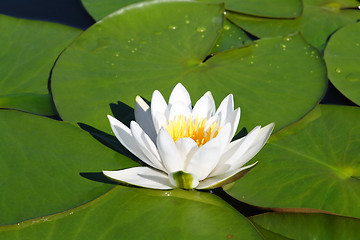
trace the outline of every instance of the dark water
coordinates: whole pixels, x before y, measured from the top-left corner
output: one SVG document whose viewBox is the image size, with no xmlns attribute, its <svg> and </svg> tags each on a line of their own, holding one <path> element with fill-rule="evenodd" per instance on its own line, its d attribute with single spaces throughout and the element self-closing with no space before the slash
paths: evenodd
<svg viewBox="0 0 360 240">
<path fill-rule="evenodd" d="M 93 19 L 86 11 L 82 5 L 81 0 L 0 0 L 0 13 L 16 17 L 50 21 L 64 24 L 83 29 L 85 29 L 92 25 L 95 21 Z"/>
<path fill-rule="evenodd" d="M 0 0 L 0 14 L 4 14 L 16 17 L 50 21 L 64 24 L 83 29 L 90 27 L 95 22 L 91 16 L 87 13 L 80 0 Z M 328 89 L 321 103 L 347 105 L 356 105 L 345 97 L 329 82 Z"/>
</svg>

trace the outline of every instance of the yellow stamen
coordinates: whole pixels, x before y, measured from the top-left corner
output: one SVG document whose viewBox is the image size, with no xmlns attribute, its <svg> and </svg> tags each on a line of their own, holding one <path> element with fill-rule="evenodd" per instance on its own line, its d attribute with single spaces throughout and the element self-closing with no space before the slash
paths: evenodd
<svg viewBox="0 0 360 240">
<path fill-rule="evenodd" d="M 179 115 L 175 117 L 173 121 L 169 120 L 168 125 L 165 126 L 170 135 L 175 142 L 181 138 L 191 138 L 197 143 L 198 147 L 200 147 L 210 140 L 216 137 L 220 129 L 217 122 L 212 123 L 209 128 L 205 132 L 205 127 L 207 120 L 202 118 L 196 117 L 195 121 L 191 118 L 187 118 L 183 115 Z"/>
</svg>

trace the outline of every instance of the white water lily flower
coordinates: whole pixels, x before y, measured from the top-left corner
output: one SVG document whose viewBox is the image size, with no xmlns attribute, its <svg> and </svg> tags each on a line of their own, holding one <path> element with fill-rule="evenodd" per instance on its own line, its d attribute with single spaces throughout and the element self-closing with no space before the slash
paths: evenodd
<svg viewBox="0 0 360 240">
<path fill-rule="evenodd" d="M 274 122 L 262 128 L 258 125 L 246 136 L 232 142 L 231 141 L 237 129 L 240 118 L 240 108 L 234 109 L 233 95 L 228 95 L 221 103 L 219 107 L 215 112 L 215 102 L 210 92 L 205 93 L 192 108 L 189 92 L 180 83 L 172 90 L 168 105 L 159 91 L 154 91 L 151 100 L 151 108 L 140 96 L 136 96 L 135 113 L 136 121 L 132 121 L 129 128 L 115 118 L 108 116 L 113 132 L 121 143 L 125 147 L 148 166 L 143 166 L 115 171 L 102 171 L 105 175 L 111 179 L 137 186 L 156 189 L 171 189 L 175 188 L 192 189 L 209 189 L 219 187 L 236 180 L 241 175 L 255 165 L 243 166 L 259 152 L 271 134 Z"/>
</svg>

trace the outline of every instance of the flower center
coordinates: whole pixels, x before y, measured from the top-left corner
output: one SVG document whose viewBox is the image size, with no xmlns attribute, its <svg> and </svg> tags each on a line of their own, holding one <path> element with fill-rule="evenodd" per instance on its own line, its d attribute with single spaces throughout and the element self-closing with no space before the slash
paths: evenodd
<svg viewBox="0 0 360 240">
<path fill-rule="evenodd" d="M 172 122 L 170 119 L 168 125 L 165 126 L 170 135 L 175 142 L 181 138 L 191 138 L 197 143 L 198 147 L 200 147 L 210 140 L 216 137 L 220 129 L 221 128 L 217 128 L 218 122 L 213 122 L 210 126 L 206 126 L 207 119 L 200 118 L 200 121 L 198 115 L 194 121 L 192 118 L 193 117 L 187 118 L 183 115 L 176 116 Z"/>
</svg>

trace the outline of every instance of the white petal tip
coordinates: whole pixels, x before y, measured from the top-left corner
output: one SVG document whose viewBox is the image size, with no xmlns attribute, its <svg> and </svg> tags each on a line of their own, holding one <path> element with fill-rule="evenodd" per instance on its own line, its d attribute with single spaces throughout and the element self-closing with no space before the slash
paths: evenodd
<svg viewBox="0 0 360 240">
<path fill-rule="evenodd" d="M 208 97 L 213 98 L 213 97 L 210 91 L 207 91 L 204 95 Z"/>
<path fill-rule="evenodd" d="M 184 84 L 181 84 L 179 81 L 179 84 L 178 82 L 174 88 L 180 87 L 181 88 L 186 88 L 182 85 Z"/>
<path fill-rule="evenodd" d="M 145 112 L 148 108 L 149 110 L 149 105 L 145 102 L 143 98 L 138 95 L 135 99 L 137 105 L 138 104 Z"/>
</svg>

